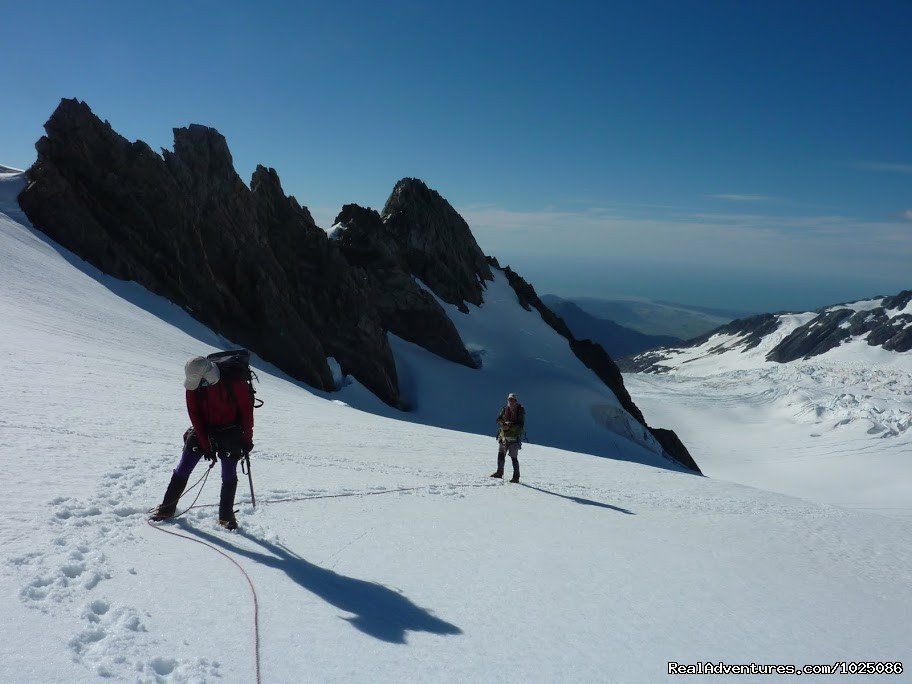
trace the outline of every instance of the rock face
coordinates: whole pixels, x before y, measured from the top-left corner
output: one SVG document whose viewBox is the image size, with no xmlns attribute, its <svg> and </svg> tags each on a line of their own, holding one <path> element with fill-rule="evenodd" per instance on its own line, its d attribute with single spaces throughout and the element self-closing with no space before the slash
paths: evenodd
<svg viewBox="0 0 912 684">
<path fill-rule="evenodd" d="M 492 276 L 485 258 L 472 235 L 468 225 L 446 200 L 419 180 L 407 178 L 398 182 L 381 212 L 386 228 L 400 247 L 409 271 L 428 285 L 441 299 L 466 311 L 465 301 L 479 306 L 483 302 L 484 280 L 491 280 Z"/>
<path fill-rule="evenodd" d="M 736 320 L 690 341 L 689 344 L 694 345 L 702 344 L 715 335 L 720 334 L 737 335 L 743 337 L 743 346 L 747 350 L 757 347 L 767 335 L 775 331 L 779 328 L 781 321 L 779 317 L 773 314 L 762 314 Z"/>
<path fill-rule="evenodd" d="M 248 188 L 235 172 L 225 139 L 214 129 L 196 125 L 174 130 L 174 151 L 157 155 L 143 142 L 129 142 L 96 117 L 83 102 L 63 100 L 46 125 L 47 135 L 37 142 L 38 160 L 28 172 L 30 183 L 19 197 L 20 206 L 35 226 L 107 274 L 136 282 L 181 306 L 210 328 L 252 349 L 293 376 L 319 389 L 333 389 L 333 379 L 325 357 L 334 356 L 342 367 L 390 405 L 399 403 L 395 364 L 377 312 L 371 307 L 362 280 L 295 199 L 285 196 L 274 171 L 258 167 Z"/>
<path fill-rule="evenodd" d="M 446 359 L 472 367 L 474 363 L 453 323 L 433 296 L 417 284 L 409 271 L 408 253 L 406 243 L 401 233 L 390 230 L 376 211 L 351 204 L 345 206 L 334 222 L 333 238 L 350 264 L 363 271 L 369 297 L 379 314 L 382 325 L 391 332 L 423 347 Z M 472 237 L 472 245 L 477 251 L 477 245 Z"/>
<path fill-rule="evenodd" d="M 844 341 L 852 337 L 847 328 L 840 327 L 843 321 L 852 316 L 852 312 L 846 308 L 822 314 L 809 323 L 799 327 L 788 335 L 767 354 L 767 359 L 782 363 L 804 358 L 810 358 L 821 354 L 840 345 Z"/>
<path fill-rule="evenodd" d="M 574 354 L 612 390 L 625 410 L 635 419 L 650 431 L 668 455 L 686 467 L 699 473 L 700 469 L 684 445 L 673 431 L 649 426 L 624 385 L 620 370 L 601 346 L 589 340 L 577 340 L 564 321 L 545 306 L 531 285 L 507 266 L 503 270 L 521 305 L 527 310 L 536 309 L 546 323 L 567 340 Z M 490 265 L 499 269 L 499 263 L 494 259 L 489 259 Z"/>
<path fill-rule="evenodd" d="M 912 314 L 907 313 L 890 316 L 890 312 L 905 309 L 912 299 L 912 290 L 906 290 L 895 296 L 883 298 L 879 307 L 860 311 L 855 311 L 849 308 L 831 308 L 793 331 L 766 355 L 768 360 L 782 362 L 811 358 L 824 353 L 851 339 L 865 337 L 869 346 L 880 346 L 889 351 L 904 352 L 912 350 Z"/>
</svg>

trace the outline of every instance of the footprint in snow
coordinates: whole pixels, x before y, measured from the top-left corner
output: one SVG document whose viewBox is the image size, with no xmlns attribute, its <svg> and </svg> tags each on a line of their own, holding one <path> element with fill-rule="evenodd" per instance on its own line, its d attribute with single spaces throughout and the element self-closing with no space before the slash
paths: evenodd
<svg viewBox="0 0 912 684">
<path fill-rule="evenodd" d="M 73 658 L 98 676 L 118 680 L 162 681 L 166 679 L 204 681 L 221 678 L 220 663 L 202 658 L 187 660 L 162 655 L 151 659 L 146 655 L 160 649 L 161 638 L 150 635 L 142 615 L 132 606 L 117 606 L 95 593 L 113 574 L 104 551 L 106 545 L 135 537 L 136 516 L 144 514 L 146 509 L 123 504 L 135 498 L 137 490 L 146 483 L 148 473 L 129 464 L 103 478 L 96 496 L 87 499 L 59 496 L 49 501 L 49 527 L 59 533 L 42 552 L 31 552 L 6 561 L 0 567 L 11 573 L 22 574 L 19 595 L 24 604 L 52 616 L 72 612 L 72 605 L 82 603 L 83 627 L 67 642 Z M 136 568 L 125 568 L 126 574 L 137 575 Z"/>
</svg>

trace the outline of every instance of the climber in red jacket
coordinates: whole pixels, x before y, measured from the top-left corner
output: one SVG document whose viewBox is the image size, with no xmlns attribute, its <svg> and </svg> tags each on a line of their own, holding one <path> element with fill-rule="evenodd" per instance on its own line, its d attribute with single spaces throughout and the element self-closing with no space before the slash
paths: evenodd
<svg viewBox="0 0 912 684">
<path fill-rule="evenodd" d="M 221 460 L 222 483 L 219 510 L 219 523 L 229 529 L 236 529 L 237 525 L 233 509 L 237 483 L 237 464 L 253 447 L 253 400 L 247 383 L 240 377 L 220 379 L 219 365 L 203 357 L 193 357 L 185 366 L 186 405 L 192 426 L 184 435 L 184 447 L 180 462 L 174 471 L 162 502 L 150 519 L 158 521 L 172 517 L 175 513 L 177 502 L 186 487 L 189 477 L 201 458 L 212 461 Z"/>
</svg>

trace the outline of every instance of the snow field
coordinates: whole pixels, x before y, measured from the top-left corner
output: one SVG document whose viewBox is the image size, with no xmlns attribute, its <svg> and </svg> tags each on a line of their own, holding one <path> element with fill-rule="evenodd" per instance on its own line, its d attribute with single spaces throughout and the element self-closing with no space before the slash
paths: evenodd
<svg viewBox="0 0 912 684">
<path fill-rule="evenodd" d="M 830 355 L 786 364 L 767 363 L 764 367 L 751 370 L 728 370 L 722 365 L 714 374 L 676 373 L 665 375 L 641 374 L 625 375 L 625 383 L 635 401 L 660 424 L 673 426 L 707 475 L 832 504 L 912 520 L 912 370 L 901 366 L 912 358 L 895 354 L 882 366 L 869 360 L 864 362 Z"/>
<path fill-rule="evenodd" d="M 259 602 L 263 681 L 541 681 L 662 682 L 668 661 L 823 663 L 839 660 L 902 660 L 908 653 L 912 584 L 912 525 L 688 474 L 654 463 L 623 462 L 529 443 L 521 450 L 522 485 L 491 481 L 496 449 L 494 438 L 373 415 L 307 390 L 261 363 L 260 396 L 268 403 L 257 411 L 253 471 L 259 505 L 251 507 L 244 478 L 238 489 L 240 532 L 230 534 L 214 524 L 219 475 L 209 477 L 197 508 L 164 527 L 212 544 L 235 559 L 251 577 Z M 227 344 L 171 306 L 134 286 L 103 278 L 5 216 L 0 216 L 0 364 L 9 392 L 0 393 L 0 445 L 8 456 L 8 482 L 0 502 L 0 576 L 3 582 L 0 680 L 34 682 L 141 681 L 254 681 L 253 602 L 238 569 L 212 550 L 148 527 L 144 510 L 160 501 L 187 425 L 181 383 L 184 359 Z M 631 460 L 655 458 L 649 450 L 620 436 L 613 448 Z M 367 401 L 356 383 L 345 388 L 344 402 Z M 540 396 L 529 377 L 522 396 Z M 497 351 L 492 344 L 465 334 L 466 340 Z M 419 412 L 426 396 L 416 384 Z M 456 406 L 439 397 L 428 405 Z"/>
</svg>

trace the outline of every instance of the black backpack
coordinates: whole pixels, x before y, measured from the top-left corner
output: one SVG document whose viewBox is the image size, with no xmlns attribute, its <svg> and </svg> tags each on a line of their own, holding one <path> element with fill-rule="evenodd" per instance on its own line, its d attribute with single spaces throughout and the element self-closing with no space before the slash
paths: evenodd
<svg viewBox="0 0 912 684">
<path fill-rule="evenodd" d="M 250 352 L 245 349 L 236 349 L 209 354 L 206 358 L 216 364 L 220 373 L 220 379 L 230 381 L 236 378 L 242 378 L 248 386 L 254 408 L 259 408 L 265 403 L 261 400 L 256 398 L 256 391 L 253 384 L 254 379 L 258 382 L 258 377 L 250 367 Z"/>
</svg>

